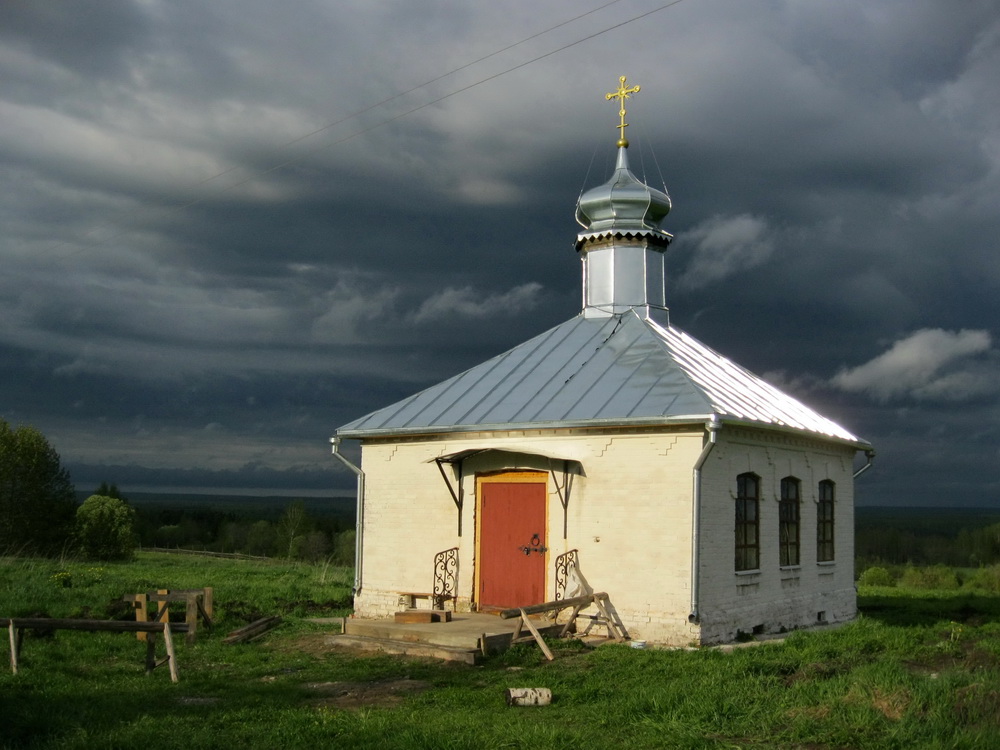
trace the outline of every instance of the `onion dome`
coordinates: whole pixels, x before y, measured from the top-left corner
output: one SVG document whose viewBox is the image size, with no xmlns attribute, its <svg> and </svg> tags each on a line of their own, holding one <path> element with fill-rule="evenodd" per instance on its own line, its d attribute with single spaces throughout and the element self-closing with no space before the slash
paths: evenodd
<svg viewBox="0 0 1000 750">
<path fill-rule="evenodd" d="M 618 90 L 606 94 L 607 101 L 618 99 L 620 123 L 616 126 L 619 131 L 617 160 L 615 170 L 608 182 L 583 194 L 577 202 L 576 219 L 586 231 L 578 235 L 577 250 L 587 243 L 616 237 L 649 238 L 655 243 L 669 244 L 671 236 L 658 227 L 671 208 L 671 201 L 667 194 L 646 185 L 635 177 L 629 169 L 627 154 L 629 142 L 625 135 L 626 101 L 641 90 L 639 85 L 626 86 L 626 76 L 620 76 Z"/>
<path fill-rule="evenodd" d="M 619 315 L 631 309 L 644 318 L 655 318 L 667 324 L 666 290 L 664 253 L 672 240 L 671 235 L 660 229 L 660 223 L 671 210 L 671 201 L 666 193 L 647 186 L 630 171 L 627 156 L 628 141 L 625 135 L 625 100 L 639 91 L 639 86 L 626 87 L 626 76 L 621 76 L 618 90 L 605 95 L 608 100 L 620 100 L 616 165 L 609 181 L 584 193 L 577 202 L 576 219 L 585 230 L 577 235 L 576 247 L 582 263 L 582 288 L 583 316 L 588 317 L 603 317 Z"/>
<path fill-rule="evenodd" d="M 671 209 L 671 200 L 666 193 L 646 185 L 634 176 L 630 170 L 627 157 L 627 144 L 618 147 L 615 171 L 607 183 L 589 190 L 582 195 L 577 203 L 576 220 L 586 231 L 580 234 L 580 241 L 600 235 L 659 235 L 666 239 L 670 237 L 658 226 Z"/>
</svg>

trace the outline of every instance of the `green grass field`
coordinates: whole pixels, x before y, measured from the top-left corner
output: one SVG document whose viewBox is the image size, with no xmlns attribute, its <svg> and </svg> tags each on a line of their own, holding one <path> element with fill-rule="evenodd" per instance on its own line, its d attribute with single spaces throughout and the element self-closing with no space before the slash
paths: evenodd
<svg viewBox="0 0 1000 750">
<path fill-rule="evenodd" d="M 547 663 L 535 647 L 521 646 L 471 667 L 378 656 L 353 656 L 324 649 L 321 639 L 329 628 L 308 623 L 305 617 L 347 614 L 351 571 L 317 566 L 143 554 L 133 563 L 99 565 L 16 559 L 0 560 L 0 616 L 128 617 L 120 597 L 146 589 L 214 587 L 219 625 L 191 646 L 177 638 L 180 683 L 171 683 L 166 668 L 144 675 L 144 646 L 131 634 L 58 632 L 52 637 L 25 637 L 18 676 L 0 662 L 0 748 L 477 748 L 880 748 L 995 748 L 1000 746 L 1000 598 L 967 593 L 865 588 L 859 593 L 863 614 L 855 623 L 830 631 L 792 633 L 783 642 L 752 645 L 732 650 L 644 651 L 614 645 L 591 650 L 574 641 L 555 643 L 556 661 Z M 284 614 L 284 624 L 263 639 L 249 644 L 224 645 L 223 634 L 260 614 Z M 506 687 L 549 686 L 555 699 L 549 707 L 513 709 L 503 703 Z"/>
</svg>

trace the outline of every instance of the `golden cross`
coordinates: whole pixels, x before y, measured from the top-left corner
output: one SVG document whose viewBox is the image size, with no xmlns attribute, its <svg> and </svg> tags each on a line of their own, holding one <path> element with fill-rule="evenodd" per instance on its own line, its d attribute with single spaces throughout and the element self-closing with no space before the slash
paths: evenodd
<svg viewBox="0 0 1000 750">
<path fill-rule="evenodd" d="M 625 128 L 628 126 L 625 120 L 626 111 L 625 106 L 625 100 L 629 98 L 631 94 L 640 92 L 640 86 L 636 85 L 630 88 L 625 87 L 626 76 L 619 77 L 619 89 L 615 92 L 606 93 L 606 100 L 619 99 L 620 103 L 620 123 L 617 127 L 620 132 L 620 136 L 617 146 L 627 148 L 629 143 L 625 136 Z"/>
</svg>

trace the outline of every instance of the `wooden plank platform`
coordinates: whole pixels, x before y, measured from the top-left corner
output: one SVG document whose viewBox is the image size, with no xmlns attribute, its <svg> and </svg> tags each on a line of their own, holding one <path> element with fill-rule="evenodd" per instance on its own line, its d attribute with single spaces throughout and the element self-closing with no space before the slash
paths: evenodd
<svg viewBox="0 0 1000 750">
<path fill-rule="evenodd" d="M 485 652 L 497 652 L 509 648 L 518 621 L 504 620 L 494 614 L 472 613 L 454 613 L 450 622 L 418 623 L 398 623 L 388 619 L 345 618 L 343 622 L 343 634 L 353 638 L 331 641 L 331 645 L 355 646 L 362 647 L 366 642 L 353 639 L 368 639 L 372 649 L 393 653 L 404 653 L 416 655 L 414 646 L 442 647 L 481 654 Z M 542 634 L 556 637 L 563 627 L 540 619 L 534 622 Z"/>
<path fill-rule="evenodd" d="M 380 652 L 390 654 L 457 662 L 474 665 L 482 655 L 478 649 L 472 649 L 418 642 L 410 642 L 353 635 L 332 635 L 325 638 L 325 643 L 334 648 L 349 648 L 355 650 Z"/>
</svg>

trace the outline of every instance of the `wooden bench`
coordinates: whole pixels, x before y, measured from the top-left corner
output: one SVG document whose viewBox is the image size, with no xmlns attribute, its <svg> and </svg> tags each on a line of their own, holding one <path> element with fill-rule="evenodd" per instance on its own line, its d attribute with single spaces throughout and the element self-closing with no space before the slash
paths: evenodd
<svg viewBox="0 0 1000 750">
<path fill-rule="evenodd" d="M 457 604 L 458 547 L 453 547 L 435 554 L 433 564 L 433 592 L 411 591 L 399 592 L 400 604 L 404 609 L 396 614 L 396 622 L 412 623 L 449 622 L 452 614 L 445 609 L 446 602 L 451 602 L 451 610 L 455 611 Z M 417 600 L 429 600 L 430 608 L 417 608 Z"/>
<path fill-rule="evenodd" d="M 185 606 L 185 629 L 188 643 L 192 643 L 196 640 L 199 615 L 209 630 L 212 628 L 214 612 L 213 587 L 206 587 L 201 589 L 188 589 L 174 590 L 162 589 L 150 592 L 127 595 L 123 597 L 124 601 L 131 603 L 135 610 L 136 622 L 150 622 L 150 613 L 148 607 L 150 603 L 157 603 L 157 608 L 153 622 L 169 622 L 169 604 L 183 602 Z M 147 631 L 139 631 L 136 636 L 140 640 L 147 640 Z"/>
<path fill-rule="evenodd" d="M 401 603 L 408 609 L 417 609 L 417 600 L 429 600 L 431 603 L 431 609 L 441 611 L 445 610 L 445 602 L 452 601 L 456 598 L 449 594 L 445 594 L 421 592 L 399 592 Z"/>
<path fill-rule="evenodd" d="M 18 673 L 20 652 L 25 628 L 45 631 L 64 630 L 74 630 L 96 632 L 135 632 L 147 635 L 146 673 L 150 674 L 157 667 L 168 663 L 172 682 L 179 682 L 175 651 L 172 638 L 172 632 L 187 632 L 188 628 L 187 623 L 178 623 L 171 625 L 170 621 L 155 622 L 142 622 L 46 618 L 0 618 L 0 627 L 7 626 L 9 634 L 11 667 L 14 674 Z M 155 656 L 155 636 L 158 632 L 163 634 L 167 656 L 163 661 L 157 662 Z"/>
</svg>

